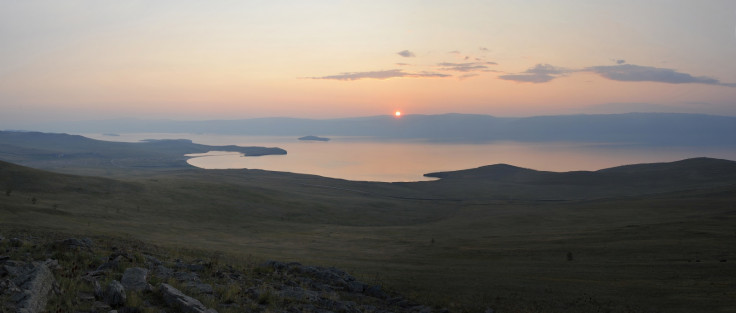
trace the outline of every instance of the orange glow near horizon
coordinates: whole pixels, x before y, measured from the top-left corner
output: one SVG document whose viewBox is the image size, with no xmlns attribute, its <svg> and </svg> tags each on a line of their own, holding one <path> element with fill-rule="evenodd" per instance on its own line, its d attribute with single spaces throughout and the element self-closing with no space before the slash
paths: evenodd
<svg viewBox="0 0 736 313">
<path fill-rule="evenodd" d="M 394 115 L 398 118 L 399 117 L 401 117 L 402 113 L 403 112 L 397 111 L 396 111 Z"/>
</svg>

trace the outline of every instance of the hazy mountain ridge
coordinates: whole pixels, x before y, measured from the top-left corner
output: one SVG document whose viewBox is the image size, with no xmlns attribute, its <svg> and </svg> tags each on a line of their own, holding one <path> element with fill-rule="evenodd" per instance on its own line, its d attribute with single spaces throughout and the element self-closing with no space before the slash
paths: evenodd
<svg viewBox="0 0 736 313">
<path fill-rule="evenodd" d="M 736 137 L 730 135 L 736 132 L 736 117 L 696 114 L 662 113 L 628 113 L 622 114 L 541 116 L 514 118 L 467 114 L 417 115 L 406 115 L 399 118 L 388 116 L 328 119 L 262 118 L 234 120 L 184 121 L 125 119 L 39 125 L 40 130 L 82 133 L 139 132 L 236 134 L 243 135 L 302 136 L 306 134 L 317 134 L 325 136 L 363 136 L 381 139 L 417 139 L 430 141 L 449 142 L 528 141 L 534 142 L 557 141 L 605 142 L 620 143 L 666 145 L 736 145 Z"/>
</svg>

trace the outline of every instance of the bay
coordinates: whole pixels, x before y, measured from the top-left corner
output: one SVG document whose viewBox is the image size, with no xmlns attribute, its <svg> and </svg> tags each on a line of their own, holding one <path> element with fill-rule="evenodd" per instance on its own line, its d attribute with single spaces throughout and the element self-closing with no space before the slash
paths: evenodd
<svg viewBox="0 0 736 313">
<path fill-rule="evenodd" d="M 242 136 L 205 134 L 133 133 L 114 136 L 99 134 L 83 134 L 88 137 L 101 140 L 134 142 L 146 139 L 189 139 L 199 144 L 279 147 L 287 150 L 287 155 L 275 155 L 252 157 L 244 156 L 240 153 L 213 151 L 203 154 L 191 154 L 188 163 L 194 166 L 207 169 L 257 169 L 319 175 L 333 178 L 366 181 L 398 182 L 432 180 L 422 175 L 431 172 L 459 170 L 501 163 L 538 170 L 555 171 L 594 170 L 628 164 L 662 162 L 668 162 L 695 157 L 707 157 L 736 160 L 736 147 L 690 147 L 629 145 L 598 143 L 556 142 L 533 143 L 527 142 L 498 142 L 473 144 L 431 143 L 420 141 L 376 141 L 369 138 L 353 137 L 331 137 L 331 141 L 301 141 L 294 137 L 270 136 Z"/>
</svg>

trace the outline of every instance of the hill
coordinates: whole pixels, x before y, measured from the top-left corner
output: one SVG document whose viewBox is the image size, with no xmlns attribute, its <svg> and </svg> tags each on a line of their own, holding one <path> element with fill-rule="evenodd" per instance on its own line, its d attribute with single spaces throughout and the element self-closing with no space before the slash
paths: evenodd
<svg viewBox="0 0 736 313">
<path fill-rule="evenodd" d="M 172 140 L 148 140 L 135 143 L 101 141 L 75 135 L 52 133 L 4 131 L 0 131 L 0 159 L 39 168 L 56 169 L 66 168 L 70 171 L 81 169 L 133 170 L 143 168 L 157 169 L 176 168 L 186 168 L 190 167 L 186 162 L 185 154 L 200 153 L 205 153 L 209 151 L 225 151 L 240 152 L 247 156 L 256 156 L 278 154 L 287 154 L 285 150 L 278 148 L 229 146 L 213 146 L 198 144 L 186 139 Z"/>
<path fill-rule="evenodd" d="M 360 281 L 374 281 L 389 291 L 400 291 L 408 300 L 454 311 L 483 311 L 490 307 L 497 311 L 556 312 L 650 312 L 733 311 L 733 293 L 725 289 L 736 277 L 733 272 L 736 183 L 732 178 L 733 162 L 702 158 L 669 163 L 632 165 L 591 172 L 549 173 L 500 165 L 448 174 L 438 181 L 411 183 L 380 183 L 354 182 L 313 176 L 253 170 L 205 170 L 190 168 L 138 171 L 113 179 L 52 173 L 0 162 L 0 182 L 11 191 L 0 197 L 0 229 L 46 229 L 78 236 L 111 236 L 151 242 L 175 251 L 200 248 L 207 257 L 221 252 L 242 259 L 271 259 L 344 268 Z"/>
</svg>

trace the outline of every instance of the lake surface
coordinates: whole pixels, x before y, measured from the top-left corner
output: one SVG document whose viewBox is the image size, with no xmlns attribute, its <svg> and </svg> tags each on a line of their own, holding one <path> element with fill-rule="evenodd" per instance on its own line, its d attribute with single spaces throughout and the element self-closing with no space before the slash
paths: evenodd
<svg viewBox="0 0 736 313">
<path fill-rule="evenodd" d="M 199 144 L 281 147 L 289 154 L 253 157 L 245 157 L 238 153 L 213 151 L 205 154 L 190 155 L 189 164 L 205 169 L 230 169 L 247 168 L 310 174 L 353 180 L 394 182 L 432 180 L 422 176 L 426 173 L 466 169 L 487 165 L 502 163 L 539 170 L 555 171 L 596 170 L 615 166 L 638 163 L 667 162 L 696 157 L 709 157 L 736 160 L 736 147 L 658 147 L 603 144 L 558 142 L 554 143 L 502 142 L 476 144 L 429 143 L 418 141 L 375 141 L 368 138 L 342 137 L 331 137 L 329 142 L 301 141 L 293 137 L 212 135 L 206 134 L 136 134 L 113 136 L 98 134 L 83 134 L 88 137 L 101 140 L 134 142 L 146 139 L 190 139 Z"/>
</svg>

